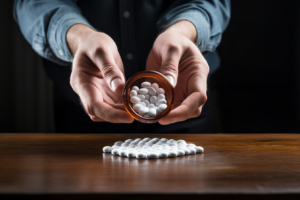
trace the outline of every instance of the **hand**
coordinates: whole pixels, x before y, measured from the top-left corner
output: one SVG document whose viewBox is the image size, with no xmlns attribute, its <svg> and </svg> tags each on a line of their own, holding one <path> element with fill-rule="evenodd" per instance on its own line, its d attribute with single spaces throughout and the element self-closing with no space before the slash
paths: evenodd
<svg viewBox="0 0 300 200">
<path fill-rule="evenodd" d="M 122 101 L 122 96 L 121 92 L 124 86 L 125 82 L 123 64 L 115 43 L 109 36 L 103 33 L 95 31 L 84 25 L 78 24 L 70 28 L 67 34 L 67 41 L 74 58 L 70 82 L 73 89 L 79 96 L 85 110 L 92 120 L 97 122 L 104 121 L 115 123 L 129 123 L 133 122 L 133 118 L 125 111 Z"/>
<path fill-rule="evenodd" d="M 193 23 L 186 21 L 182 21 L 177 23 L 158 36 L 148 57 L 146 67 L 147 70 L 154 70 L 159 71 L 166 76 L 174 87 L 175 93 L 174 105 L 173 109 L 166 117 L 159 121 L 159 123 L 165 125 L 185 120 L 199 116 L 202 110 L 202 108 L 207 99 L 206 91 L 207 89 L 207 77 L 209 72 L 209 68 L 207 63 L 197 46 L 192 42 L 196 40 L 197 33 Z"/>
</svg>

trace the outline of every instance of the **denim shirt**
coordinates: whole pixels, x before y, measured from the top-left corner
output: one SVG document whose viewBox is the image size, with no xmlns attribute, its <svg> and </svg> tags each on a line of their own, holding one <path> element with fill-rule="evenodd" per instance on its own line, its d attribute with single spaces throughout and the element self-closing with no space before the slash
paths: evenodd
<svg viewBox="0 0 300 200">
<path fill-rule="evenodd" d="M 195 25 L 197 32 L 197 37 L 196 44 L 202 52 L 206 54 L 206 58 L 210 67 L 210 74 L 219 66 L 219 59 L 215 50 L 221 40 L 222 33 L 227 26 L 230 18 L 230 0 L 15 0 L 13 12 L 15 21 L 19 24 L 22 33 L 31 46 L 39 55 L 60 65 L 70 65 L 73 59 L 66 42 L 66 34 L 69 28 L 75 24 L 84 24 L 92 28 L 108 34 L 117 44 L 124 65 L 125 73 L 127 78 L 138 71 L 145 70 L 145 62 L 157 35 L 173 24 L 182 20 L 187 20 Z"/>
</svg>

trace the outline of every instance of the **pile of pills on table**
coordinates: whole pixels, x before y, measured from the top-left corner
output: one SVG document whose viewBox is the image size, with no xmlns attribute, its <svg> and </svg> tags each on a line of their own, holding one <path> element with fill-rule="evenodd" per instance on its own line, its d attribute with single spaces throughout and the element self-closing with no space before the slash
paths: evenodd
<svg viewBox="0 0 300 200">
<path fill-rule="evenodd" d="M 168 157 L 170 158 L 199 153 L 203 153 L 204 151 L 203 147 L 197 146 L 193 144 L 187 144 L 185 140 L 179 140 L 163 138 L 162 139 L 156 138 L 150 139 L 152 138 L 146 138 L 142 139 L 138 138 L 134 140 L 132 139 L 128 139 L 124 142 L 120 141 L 115 142 L 113 146 L 106 146 L 103 148 L 103 152 L 108 153 L 115 155 L 134 158 L 143 159 L 167 158 Z"/>
<path fill-rule="evenodd" d="M 168 106 L 167 107 L 167 102 L 165 96 L 165 91 L 163 88 L 159 88 L 159 86 L 157 83 L 143 82 L 141 84 L 141 89 L 137 86 L 133 86 L 129 94 L 130 94 L 130 100 L 132 104 L 132 108 L 140 115 L 146 117 L 154 117 L 159 113 L 164 111 Z"/>
</svg>

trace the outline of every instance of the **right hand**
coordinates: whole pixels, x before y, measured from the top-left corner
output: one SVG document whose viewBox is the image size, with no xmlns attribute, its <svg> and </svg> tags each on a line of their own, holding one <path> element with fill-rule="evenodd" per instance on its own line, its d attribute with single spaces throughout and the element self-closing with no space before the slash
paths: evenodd
<svg viewBox="0 0 300 200">
<path fill-rule="evenodd" d="M 122 93 L 121 93 L 125 83 L 124 71 L 123 64 L 116 45 L 114 41 L 105 33 L 97 32 L 86 26 L 81 24 L 76 24 L 69 29 L 67 35 L 67 43 L 74 57 L 70 83 L 73 89 L 79 96 L 85 110 L 92 120 L 97 122 L 104 121 L 115 123 L 132 123 L 133 119 L 125 110 L 122 101 Z"/>
</svg>

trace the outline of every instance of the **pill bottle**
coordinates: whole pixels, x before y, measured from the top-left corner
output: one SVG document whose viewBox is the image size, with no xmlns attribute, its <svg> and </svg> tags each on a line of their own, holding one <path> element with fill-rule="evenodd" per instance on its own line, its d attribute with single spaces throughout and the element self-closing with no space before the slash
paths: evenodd
<svg viewBox="0 0 300 200">
<path fill-rule="evenodd" d="M 135 74 L 127 80 L 127 81 L 123 90 L 123 101 L 125 108 L 130 115 L 135 119 L 140 122 L 147 123 L 155 123 L 157 122 L 167 115 L 171 110 L 173 106 L 174 96 L 174 91 L 173 87 L 168 80 L 164 75 L 156 71 L 148 70 L 144 71 L 142 71 Z M 130 101 L 130 92 L 134 86 L 141 88 L 141 84 L 145 82 L 149 82 L 150 84 L 157 83 L 160 89 L 161 87 L 165 92 L 165 98 L 167 107 L 164 111 L 160 112 L 157 112 L 156 116 L 141 115 L 140 113 L 133 109 L 134 104 Z"/>
</svg>

